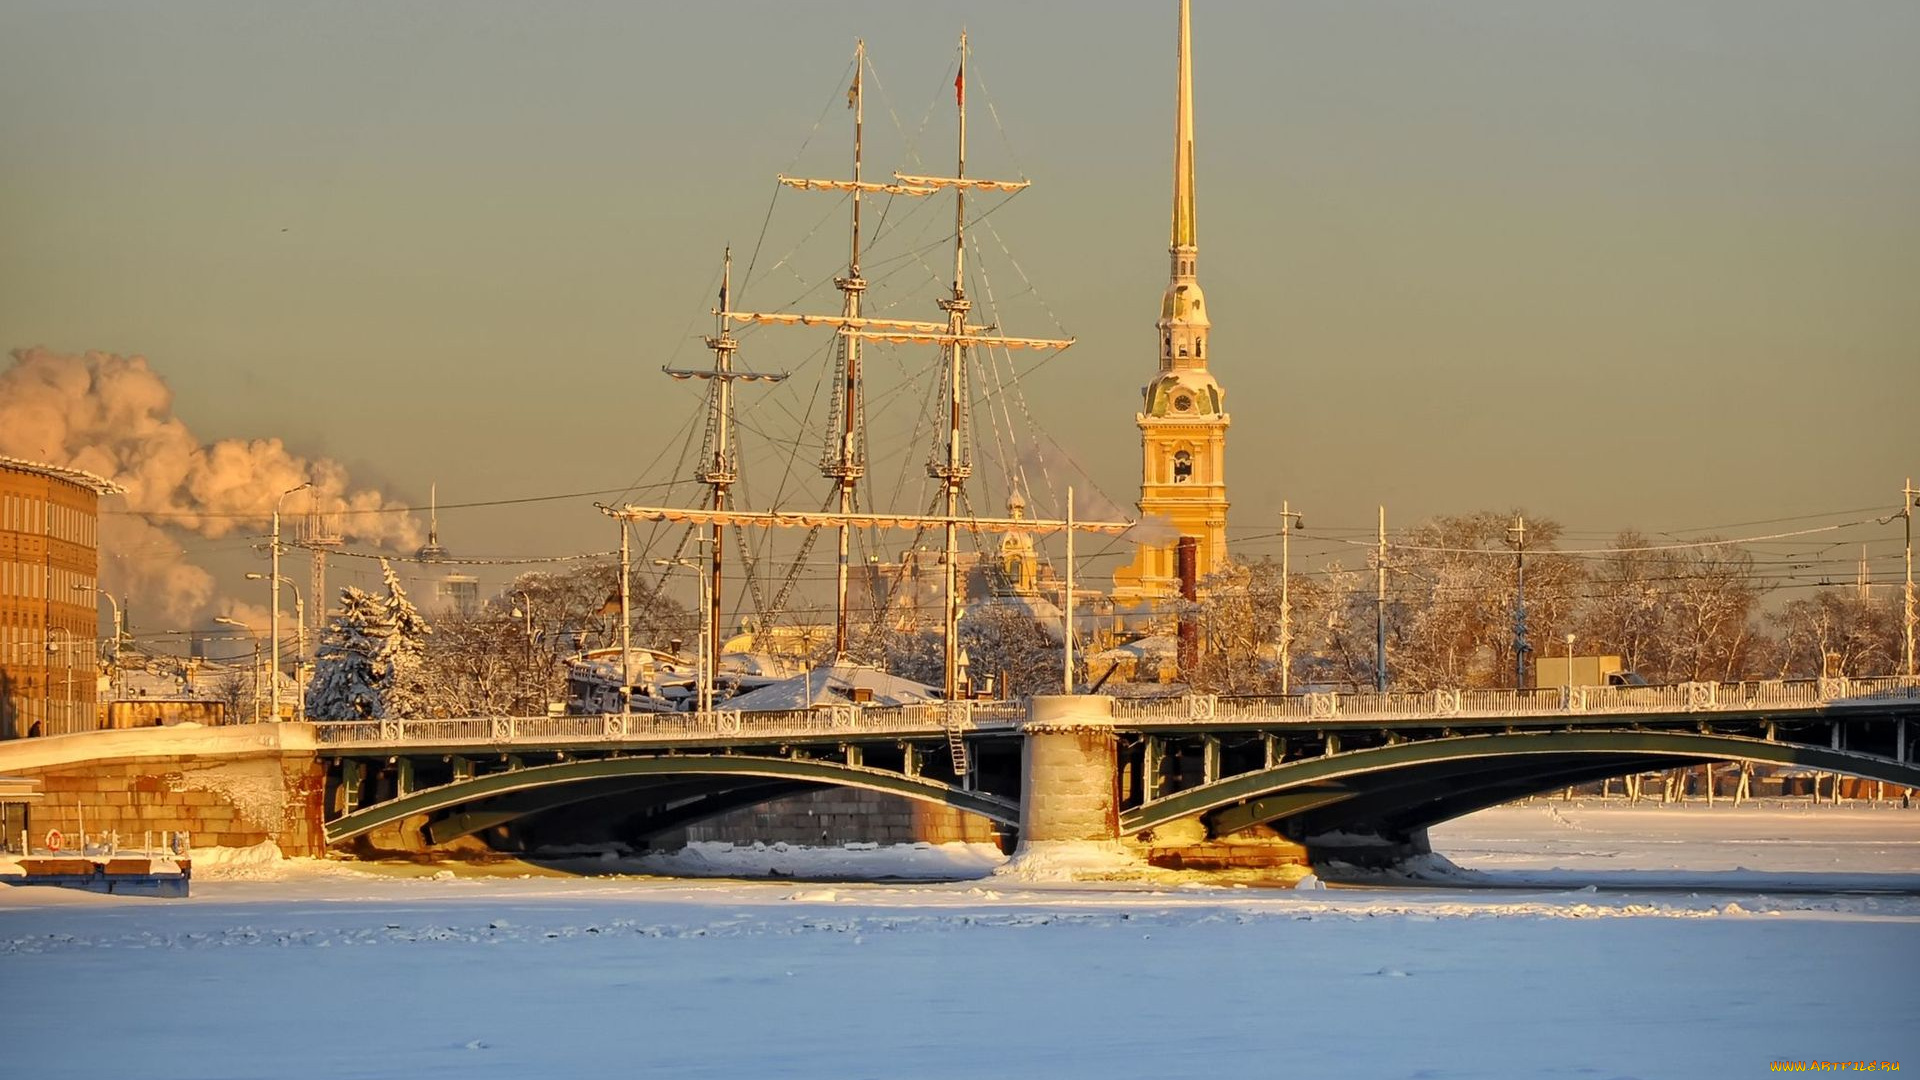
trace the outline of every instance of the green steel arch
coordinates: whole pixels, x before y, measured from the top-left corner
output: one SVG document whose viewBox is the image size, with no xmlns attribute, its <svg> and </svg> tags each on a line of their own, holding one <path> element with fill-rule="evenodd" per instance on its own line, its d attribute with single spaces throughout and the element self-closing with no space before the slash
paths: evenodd
<svg viewBox="0 0 1920 1080">
<path fill-rule="evenodd" d="M 956 787 L 936 780 L 867 767 L 818 760 L 737 755 L 668 755 L 605 758 L 564 762 L 487 774 L 415 792 L 343 815 L 325 824 L 325 841 L 331 846 L 414 815 L 429 814 L 488 798 L 552 786 L 587 783 L 622 778 L 652 778 L 682 776 L 800 781 L 834 786 L 855 787 L 953 807 L 1018 827 L 1020 806 L 1011 800 Z"/>
<path fill-rule="evenodd" d="M 1533 759 L 1552 780 L 1541 791 L 1575 782 L 1687 763 L 1734 761 L 1802 766 L 1920 788 L 1920 766 L 1886 757 L 1815 746 L 1732 736 L 1680 732 L 1613 730 L 1502 733 L 1438 738 L 1298 760 L 1213 781 L 1121 813 L 1121 833 L 1131 835 L 1179 820 L 1246 804 L 1261 804 L 1232 818 L 1235 828 L 1326 809 L 1351 799 L 1372 798 L 1381 811 L 1434 799 L 1442 781 L 1462 814 L 1526 793 L 1526 759 Z M 1469 794 L 1477 787 L 1516 791 L 1477 806 Z"/>
</svg>

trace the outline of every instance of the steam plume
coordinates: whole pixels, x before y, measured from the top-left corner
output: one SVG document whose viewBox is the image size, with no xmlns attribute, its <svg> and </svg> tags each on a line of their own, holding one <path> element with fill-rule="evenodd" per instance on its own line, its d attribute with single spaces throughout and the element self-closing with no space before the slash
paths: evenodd
<svg viewBox="0 0 1920 1080">
<path fill-rule="evenodd" d="M 279 439 L 201 441 L 173 412 L 173 392 L 143 357 L 94 352 L 74 356 L 36 348 L 12 351 L 12 365 L 0 373 L 0 453 L 86 470 L 112 479 L 126 488 L 124 508 L 132 514 L 102 513 L 102 575 L 107 588 L 127 591 L 147 609 L 185 623 L 213 599 L 213 577 L 190 561 L 168 530 L 182 529 L 211 539 L 260 528 L 267 522 L 278 494 L 309 480 L 314 488 L 283 501 L 283 528 L 316 504 L 330 513 L 347 540 L 407 548 L 420 543 L 419 523 L 409 514 L 368 512 L 399 505 L 378 491 L 352 488 L 345 468 L 326 458 L 308 459 L 290 452 Z M 110 499 L 102 511 L 118 509 Z"/>
</svg>

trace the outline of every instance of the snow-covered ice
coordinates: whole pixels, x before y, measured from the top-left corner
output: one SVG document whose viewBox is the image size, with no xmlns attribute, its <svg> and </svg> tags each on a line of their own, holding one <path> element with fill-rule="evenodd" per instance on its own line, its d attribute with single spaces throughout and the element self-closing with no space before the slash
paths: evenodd
<svg viewBox="0 0 1920 1080">
<path fill-rule="evenodd" d="M 521 868 L 374 867 L 231 854 L 197 875 L 191 900 L 130 899 L 38 888 L 0 888 L 0 986 L 11 1008 L 0 1073 L 20 1077 L 537 1076 L 1076 1076 L 1681 1077 L 1761 1075 L 1772 1060 L 1895 1060 L 1920 1068 L 1920 998 L 1910 986 L 1920 950 L 1920 813 L 1620 811 L 1536 804 L 1491 812 L 1435 831 L 1435 845 L 1475 883 L 1439 888 L 1262 889 L 1193 883 L 1051 884 L 1004 876 L 928 884 L 564 876 Z M 901 853 L 790 850 L 792 872 Z M 938 856 L 981 873 L 981 852 L 920 849 L 921 872 Z"/>
</svg>

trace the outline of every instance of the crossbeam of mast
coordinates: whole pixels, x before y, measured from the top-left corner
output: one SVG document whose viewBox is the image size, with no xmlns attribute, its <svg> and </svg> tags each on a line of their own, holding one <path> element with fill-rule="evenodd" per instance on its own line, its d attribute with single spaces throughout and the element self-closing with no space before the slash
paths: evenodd
<svg viewBox="0 0 1920 1080">
<path fill-rule="evenodd" d="M 1016 192 L 1031 186 L 1031 180 L 1011 181 L 966 177 L 931 177 L 894 173 L 896 180 L 914 187 L 985 190 Z"/>
<path fill-rule="evenodd" d="M 964 325 L 956 334 L 949 323 L 927 321 L 800 313 L 722 312 L 722 318 L 739 324 L 795 325 L 813 327 L 832 327 L 845 336 L 896 343 L 960 344 L 1011 349 L 1063 350 L 1072 346 L 1078 338 L 1054 339 L 1005 336 L 992 333 L 994 325 Z"/>
<path fill-rule="evenodd" d="M 938 189 L 931 186 L 921 186 L 902 183 L 890 183 L 835 179 L 801 178 L 777 175 L 776 179 L 782 185 L 802 190 L 844 191 L 913 196 L 923 196 L 935 193 Z"/>
<path fill-rule="evenodd" d="M 982 532 L 1021 532 L 1044 535 L 1070 528 L 1074 531 L 1121 535 L 1135 527 L 1135 521 L 1102 521 L 996 517 L 833 512 L 716 510 L 629 505 L 617 508 L 603 508 L 604 513 L 622 520 L 763 527 L 811 528 L 842 525 L 907 530 L 953 525 Z"/>
</svg>

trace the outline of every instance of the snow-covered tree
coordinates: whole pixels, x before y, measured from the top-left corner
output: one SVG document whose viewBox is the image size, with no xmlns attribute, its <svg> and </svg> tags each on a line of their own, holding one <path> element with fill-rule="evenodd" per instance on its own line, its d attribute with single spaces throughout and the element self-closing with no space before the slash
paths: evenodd
<svg viewBox="0 0 1920 1080">
<path fill-rule="evenodd" d="M 306 694 L 306 714 L 313 720 L 379 719 L 387 716 L 386 690 L 390 671 L 387 642 L 394 632 L 386 604 L 379 598 L 350 585 L 340 591 L 340 612 L 330 621 L 317 650 L 314 672 Z"/>
<path fill-rule="evenodd" d="M 1896 591 L 1880 597 L 1863 597 L 1851 589 L 1831 588 L 1818 590 L 1812 597 L 1793 600 L 1770 618 L 1781 631 L 1772 672 L 1782 677 L 1810 678 L 1825 675 L 1855 677 L 1882 675 L 1897 672 L 1904 653 L 1901 637 L 1901 597 Z"/>
<path fill-rule="evenodd" d="M 384 558 L 381 562 L 387 593 L 384 602 L 386 619 L 390 632 L 386 640 L 385 656 L 387 669 L 385 701 L 387 715 L 404 717 L 423 716 L 430 712 L 430 704 L 423 668 L 427 640 L 433 631 L 408 596 L 391 566 Z"/>
<path fill-rule="evenodd" d="M 318 721 L 429 716 L 431 708 L 422 658 L 431 629 L 409 599 L 390 565 L 381 560 L 387 595 L 378 596 L 351 586 L 341 589 L 340 612 L 329 624 L 317 651 L 314 673 L 307 691 L 307 716 Z"/>
</svg>

